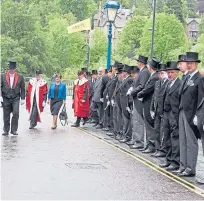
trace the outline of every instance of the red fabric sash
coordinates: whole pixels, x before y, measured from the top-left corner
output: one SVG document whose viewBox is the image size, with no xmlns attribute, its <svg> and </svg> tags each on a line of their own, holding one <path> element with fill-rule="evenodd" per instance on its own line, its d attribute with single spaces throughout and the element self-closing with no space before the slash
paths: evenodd
<svg viewBox="0 0 204 201">
<path fill-rule="evenodd" d="M 19 76 L 17 75 L 19 74 L 15 73 L 14 78 L 14 83 L 13 88 L 15 88 L 18 81 Z M 5 78 L 6 76 L 6 81 L 9 87 L 10 87 L 10 74 L 8 73 L 6 73 Z"/>
</svg>

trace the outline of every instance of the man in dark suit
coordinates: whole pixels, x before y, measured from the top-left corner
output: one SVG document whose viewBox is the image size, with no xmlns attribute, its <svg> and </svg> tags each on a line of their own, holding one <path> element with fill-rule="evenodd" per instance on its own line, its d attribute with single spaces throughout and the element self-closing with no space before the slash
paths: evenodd
<svg viewBox="0 0 204 201">
<path fill-rule="evenodd" d="M 132 129 L 131 125 L 130 116 L 131 111 L 129 110 L 128 112 L 129 99 L 127 95 L 126 97 L 127 92 L 133 83 L 133 79 L 131 76 L 132 67 L 127 65 L 124 65 L 123 70 L 123 78 L 122 82 L 120 86 L 120 99 L 122 112 L 123 124 L 123 129 L 121 138 L 118 140 L 122 143 L 124 143 L 130 140 L 131 140 L 132 134 Z"/>
<path fill-rule="evenodd" d="M 166 96 L 164 104 L 164 113 L 163 122 L 164 130 L 163 130 L 165 138 L 166 138 L 166 143 L 168 139 L 168 142 L 166 160 L 164 163 L 160 164 L 160 167 L 166 167 L 166 171 L 167 170 L 173 171 L 178 169 L 179 167 L 179 158 L 180 154 L 179 149 L 179 124 L 178 126 L 179 118 L 179 93 L 181 84 L 181 80 L 178 79 L 179 70 L 177 67 L 177 62 L 173 61 L 167 63 L 167 69 L 169 80 L 170 80 L 167 89 Z"/>
<path fill-rule="evenodd" d="M 132 134 L 135 141 L 136 142 L 132 145 L 130 145 L 130 148 L 133 149 L 139 149 L 143 148 L 144 144 L 144 128 L 143 109 L 143 103 L 137 99 L 137 94 L 144 89 L 145 85 L 149 78 L 150 74 L 146 66 L 148 59 L 149 58 L 141 55 L 139 55 L 139 57 L 137 60 L 137 65 L 140 70 L 140 71 L 132 88 L 131 87 L 127 94 L 127 95 L 131 95 L 133 98 L 133 103 L 135 108 L 135 112 L 133 114 L 136 121 L 135 122 L 135 129 L 134 129 Z"/>
<path fill-rule="evenodd" d="M 148 68 L 149 72 L 151 73 L 149 78 L 146 84 L 145 85 L 144 89 L 137 94 L 138 99 L 142 102 L 143 102 L 144 108 L 144 119 L 146 135 L 146 146 L 142 149 L 140 150 L 144 153 L 152 153 L 155 151 L 154 142 L 153 136 L 156 136 L 152 133 L 155 132 L 154 127 L 154 120 L 151 116 L 150 112 L 150 108 L 152 97 L 154 93 L 155 83 L 159 80 L 157 71 L 159 68 L 159 60 L 155 58 L 152 58 L 149 63 Z"/>
<path fill-rule="evenodd" d="M 163 133 L 163 123 L 162 125 L 163 120 L 164 100 L 165 100 L 166 92 L 168 81 L 168 76 L 166 70 L 166 64 L 158 64 L 160 65 L 158 74 L 159 78 L 159 81 L 156 82 L 155 87 L 154 94 L 152 98 L 150 109 L 150 112 L 151 116 L 154 120 L 154 126 L 155 132 L 152 134 L 155 134 L 155 136 L 153 136 L 154 140 L 154 144 L 156 151 L 150 156 L 157 157 L 162 157 L 166 155 L 166 152 Z"/>
<path fill-rule="evenodd" d="M 22 106 L 25 102 L 25 86 L 24 77 L 16 72 L 17 63 L 14 61 L 9 61 L 9 69 L 7 73 L 1 74 L 1 95 L 3 99 L 3 111 L 4 129 L 4 133 L 1 135 L 8 135 L 10 130 L 10 114 L 13 113 L 13 114 L 11 122 L 11 134 L 16 135 L 18 135 L 17 131 L 18 129 L 19 112 L 19 108 L 20 98 L 21 100 L 21 104 Z"/>
<path fill-rule="evenodd" d="M 198 85 L 200 82 L 201 76 L 197 69 L 200 61 L 198 58 L 198 53 L 194 52 L 187 52 L 187 59 L 186 57 L 188 74 L 185 79 L 181 87 L 180 93 L 180 97 L 179 128 L 180 151 L 180 168 L 178 171 L 178 176 L 184 176 L 188 177 L 190 176 L 194 176 L 196 172 L 196 167 L 198 151 L 198 138 L 200 138 L 200 134 L 198 130 L 197 126 L 194 125 L 193 120 L 196 113 L 197 107 L 199 102 L 198 99 Z"/>
<path fill-rule="evenodd" d="M 178 66 L 180 70 L 180 71 L 182 74 L 182 81 L 184 81 L 186 76 L 188 72 L 187 70 L 186 55 L 182 54 L 183 55 L 179 55 L 178 58 Z"/>
</svg>

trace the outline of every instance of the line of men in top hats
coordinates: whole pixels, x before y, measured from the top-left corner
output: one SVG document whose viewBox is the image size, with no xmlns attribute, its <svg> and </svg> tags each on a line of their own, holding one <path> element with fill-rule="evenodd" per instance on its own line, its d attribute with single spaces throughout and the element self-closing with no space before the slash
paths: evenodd
<svg viewBox="0 0 204 201">
<path fill-rule="evenodd" d="M 105 131 L 112 131 L 105 133 L 109 136 L 116 139 L 121 143 L 126 143 L 132 149 L 137 149 L 146 154 L 151 154 L 152 157 L 165 157 L 165 161 L 160 164 L 160 166 L 180 176 L 190 177 L 196 175 L 196 167 L 198 152 L 198 139 L 201 138 L 204 151 L 204 79 L 198 71 L 198 65 L 200 61 L 196 52 L 188 52 L 184 55 L 179 55 L 178 61 L 170 61 L 163 65 L 157 58 L 152 58 L 149 62 L 147 57 L 140 55 L 137 61 L 137 66 L 129 66 L 116 61 L 107 73 L 104 68 L 99 68 L 98 75 L 95 69 L 90 79 L 91 103 L 91 114 L 89 123 L 94 123 L 95 128 Z M 182 79 L 179 78 L 179 70 L 182 74 Z"/>
</svg>

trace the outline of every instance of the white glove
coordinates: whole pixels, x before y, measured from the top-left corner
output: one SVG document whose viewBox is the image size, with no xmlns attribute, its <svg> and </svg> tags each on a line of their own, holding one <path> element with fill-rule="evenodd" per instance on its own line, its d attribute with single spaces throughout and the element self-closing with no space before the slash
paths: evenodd
<svg viewBox="0 0 204 201">
<path fill-rule="evenodd" d="M 110 105 L 110 101 L 107 101 L 107 105 L 109 106 Z"/>
<path fill-rule="evenodd" d="M 44 100 L 42 104 L 43 108 L 46 106 L 46 102 Z"/>
<path fill-rule="evenodd" d="M 138 98 L 138 100 L 142 102 L 143 100 L 143 98 Z"/>
<path fill-rule="evenodd" d="M 203 126 L 203 132 L 204 130 L 204 124 Z"/>
<path fill-rule="evenodd" d="M 195 116 L 193 120 L 194 125 L 197 126 L 197 116 Z"/>
<path fill-rule="evenodd" d="M 25 99 L 21 99 L 21 105 L 24 105 L 25 103 Z"/>
<path fill-rule="evenodd" d="M 106 95 L 106 99 L 110 98 L 108 97 L 110 96 Z"/>
<path fill-rule="evenodd" d="M 133 87 L 130 87 L 127 93 L 126 92 L 126 96 L 131 95 L 132 89 L 133 91 Z"/>
<path fill-rule="evenodd" d="M 101 100 L 99 101 L 104 102 L 104 99 L 102 98 L 99 99 Z"/>
<path fill-rule="evenodd" d="M 155 117 L 155 112 L 151 111 L 150 110 L 150 114 L 153 120 Z"/>
<path fill-rule="evenodd" d="M 111 100 L 112 107 L 113 105 L 114 107 L 115 102 L 114 104 L 114 100 Z"/>
<path fill-rule="evenodd" d="M 0 100 L 0 102 L 3 102 L 3 99 L 1 95 Z"/>
<path fill-rule="evenodd" d="M 131 111 L 129 107 L 126 107 L 126 109 L 131 115 Z"/>
</svg>

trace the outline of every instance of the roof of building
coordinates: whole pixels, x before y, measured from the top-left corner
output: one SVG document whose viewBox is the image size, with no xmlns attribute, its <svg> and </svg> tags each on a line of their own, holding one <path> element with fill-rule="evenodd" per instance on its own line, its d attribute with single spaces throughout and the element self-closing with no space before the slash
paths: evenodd
<svg viewBox="0 0 204 201">
<path fill-rule="evenodd" d="M 187 24 L 191 23 L 192 21 L 196 21 L 199 25 L 201 21 L 201 19 L 199 18 L 187 18 L 186 23 L 187 21 Z"/>
<path fill-rule="evenodd" d="M 123 28 L 128 20 L 131 15 L 132 17 L 133 12 L 132 9 L 119 9 L 114 23 L 115 27 L 119 28 Z M 101 14 L 95 14 L 94 16 L 94 20 L 98 20 L 98 26 L 100 27 L 104 27 L 106 24 L 107 20 L 107 16 L 104 9 L 103 11 L 102 9 Z"/>
</svg>

